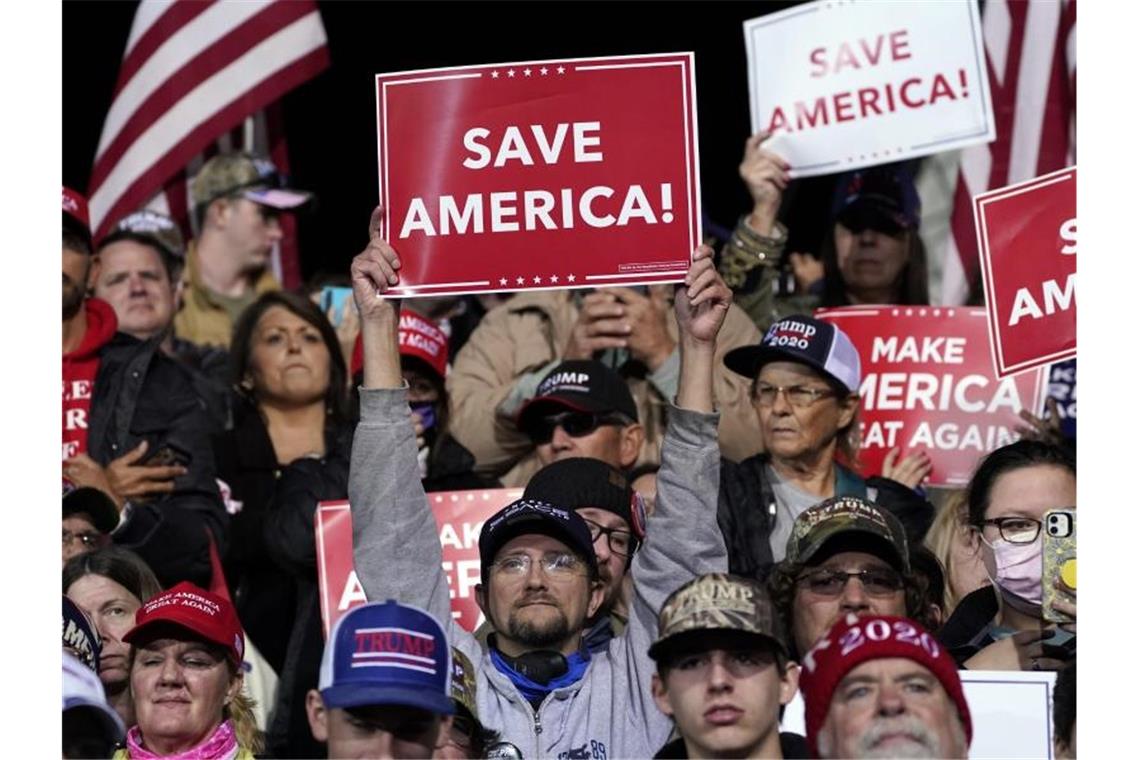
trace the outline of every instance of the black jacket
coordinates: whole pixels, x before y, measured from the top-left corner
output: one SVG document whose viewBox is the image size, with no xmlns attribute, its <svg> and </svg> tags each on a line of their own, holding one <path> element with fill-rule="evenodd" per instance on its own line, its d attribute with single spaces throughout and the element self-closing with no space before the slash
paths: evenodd
<svg viewBox="0 0 1140 760">
<path fill-rule="evenodd" d="M 299 459 L 283 467 L 278 464 L 271 440 L 258 411 L 243 400 L 234 400 L 235 428 L 217 439 L 219 476 L 231 486 L 233 498 L 242 503 L 242 509 L 234 516 L 231 547 L 224 560 L 225 570 L 241 622 L 256 647 L 279 675 L 277 697 L 267 735 L 267 757 L 322 757 L 326 748 L 311 737 L 304 705 L 306 691 L 317 686 L 324 643 L 317 582 L 314 517 L 318 501 L 346 498 L 352 430 L 347 425 L 326 432 L 326 456 L 321 459 Z"/>
<path fill-rule="evenodd" d="M 718 522 L 726 544 L 730 573 L 763 580 L 774 563 L 769 539 L 777 512 L 774 491 L 764 472 L 764 466 L 768 461 L 767 454 L 759 454 L 737 464 L 722 458 L 718 516 Z M 880 477 L 863 480 L 849 470 L 837 464 L 840 472 L 836 495 L 848 495 L 868 498 L 898 517 L 906 530 L 909 543 L 915 545 L 921 542 L 934 517 L 934 507 L 913 490 L 898 482 Z"/>
<path fill-rule="evenodd" d="M 228 520 L 215 479 L 215 469 L 204 405 L 197 395 L 186 371 L 159 351 L 157 340 L 142 341 L 119 332 L 102 348 L 91 403 L 87 450 L 93 460 L 104 466 L 146 440 L 151 454 L 168 445 L 188 456 L 188 473 L 175 480 L 175 491 L 163 497 L 131 504 L 128 518 L 113 535 L 113 542 L 137 552 L 150 566 L 165 588 L 187 579 L 204 587 L 211 581 L 207 529 L 211 531 L 220 550 L 224 550 Z"/>
</svg>

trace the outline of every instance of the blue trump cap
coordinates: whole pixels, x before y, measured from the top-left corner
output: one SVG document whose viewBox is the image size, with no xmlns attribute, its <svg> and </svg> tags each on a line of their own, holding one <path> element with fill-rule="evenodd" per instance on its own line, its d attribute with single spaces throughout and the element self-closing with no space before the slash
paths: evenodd
<svg viewBox="0 0 1140 760">
<path fill-rule="evenodd" d="M 318 689 L 327 708 L 348 708 L 375 705 L 399 705 L 423 709 L 436 714 L 454 714 L 455 708 L 450 696 L 451 653 L 443 628 L 433 616 L 418 608 L 389 600 L 382 603 L 371 603 L 353 608 L 338 620 L 327 641 L 322 659 Z"/>
</svg>

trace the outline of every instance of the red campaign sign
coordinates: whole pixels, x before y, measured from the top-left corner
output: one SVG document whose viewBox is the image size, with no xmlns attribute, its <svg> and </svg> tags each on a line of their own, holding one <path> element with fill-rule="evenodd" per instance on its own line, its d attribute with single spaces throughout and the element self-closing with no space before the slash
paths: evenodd
<svg viewBox="0 0 1140 760">
<path fill-rule="evenodd" d="M 1076 357 L 1076 256 L 1077 252 L 1076 167 L 1070 167 L 1035 179 L 974 196 L 975 219 L 993 352 L 993 363 L 999 378 Z"/>
<path fill-rule="evenodd" d="M 380 199 L 385 209 L 383 234 L 401 256 L 400 285 L 389 292 L 393 297 L 677 282 L 684 278 L 693 251 L 700 242 L 700 199 L 693 53 L 540 61 L 380 74 L 376 76 Z"/>
<path fill-rule="evenodd" d="M 506 505 L 522 496 L 522 488 L 430 493 L 427 497 L 437 521 L 443 554 L 442 566 L 449 584 L 453 617 L 465 629 L 472 632 L 482 623 L 482 617 L 474 599 L 474 588 L 480 581 L 478 538 L 483 522 Z M 349 502 L 345 500 L 319 502 L 315 517 L 315 526 L 321 611 L 326 638 L 335 623 L 346 611 L 367 601 L 354 569 L 352 546 L 352 526 Z"/>
<path fill-rule="evenodd" d="M 928 486 L 960 486 L 967 483 L 978 460 L 985 454 L 1018 439 L 1017 429 L 1025 425 L 1017 415 L 1023 408 L 1040 415 L 1046 394 L 1046 374 L 1043 370 L 997 379 L 992 370 L 985 308 L 959 308 L 882 306 L 827 309 L 816 311 L 816 316 L 837 326 L 849 336 L 859 353 L 861 362 L 861 463 L 864 474 L 880 474 L 883 460 L 891 447 L 901 447 L 903 456 L 913 450 L 926 450 L 933 464 Z"/>
</svg>

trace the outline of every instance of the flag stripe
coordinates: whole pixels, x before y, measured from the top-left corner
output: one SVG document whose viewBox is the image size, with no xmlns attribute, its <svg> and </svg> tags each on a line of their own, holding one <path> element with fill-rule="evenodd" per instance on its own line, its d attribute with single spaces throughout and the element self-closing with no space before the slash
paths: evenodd
<svg viewBox="0 0 1140 760">
<path fill-rule="evenodd" d="M 111 221 L 144 203 L 175 172 L 208 144 L 214 137 L 247 114 L 265 106 L 292 88 L 323 70 L 329 64 L 327 48 L 322 46 L 285 67 L 243 94 L 226 106 L 217 110 L 160 154 L 147 156 L 136 165 L 147 167 L 139 173 L 124 172 L 120 175 L 117 169 L 110 176 L 119 184 L 105 193 L 102 188 L 91 197 L 92 220 L 97 229 L 97 236 L 102 234 Z"/>
<path fill-rule="evenodd" d="M 135 26 L 132 30 L 132 37 L 128 44 L 128 50 L 121 65 L 114 92 L 116 100 L 121 94 L 124 88 L 147 63 L 153 60 L 153 56 L 166 57 L 160 51 L 163 46 L 175 38 L 180 30 L 192 21 L 215 6 L 215 0 L 208 0 L 204 2 L 173 2 L 160 12 L 161 14 L 150 19 L 151 23 L 136 36 L 136 29 L 140 18 L 145 11 L 159 11 L 162 6 L 145 3 L 140 4 Z M 170 48 L 165 48 L 164 52 L 168 54 L 174 51 Z"/>
<path fill-rule="evenodd" d="M 1060 12 L 1060 6 L 1054 2 L 1029 4 L 1025 23 L 1024 46 L 1021 54 L 1014 109 L 1012 138 L 1009 142 L 1010 152 L 1008 173 L 1003 185 L 1030 179 L 1037 176 L 1046 95 L 1051 71 Z"/>
<path fill-rule="evenodd" d="M 191 57 L 178 58 L 185 63 L 174 71 L 147 72 L 146 79 L 160 75 L 164 77 L 144 95 L 141 89 L 132 87 L 145 79 L 141 74 L 132 84 L 130 97 L 125 94 L 112 108 L 113 115 L 120 102 L 130 115 L 121 123 L 114 124 L 109 114 L 108 124 L 119 129 L 111 142 L 103 147 L 98 155 L 92 177 L 93 186 L 102 183 L 110 169 L 150 125 L 178 102 L 185 94 L 223 69 L 257 41 L 264 40 L 310 12 L 306 5 L 287 3 L 272 6 L 245 20 L 204 48 L 196 49 Z M 281 57 L 288 61 L 289 51 L 281 51 Z"/>
<path fill-rule="evenodd" d="M 144 34 L 173 6 L 180 3 L 175 0 L 142 0 L 137 7 L 127 42 L 124 49 L 124 60 L 137 45 Z M 205 0 L 199 5 L 206 6 L 215 0 Z"/>
</svg>

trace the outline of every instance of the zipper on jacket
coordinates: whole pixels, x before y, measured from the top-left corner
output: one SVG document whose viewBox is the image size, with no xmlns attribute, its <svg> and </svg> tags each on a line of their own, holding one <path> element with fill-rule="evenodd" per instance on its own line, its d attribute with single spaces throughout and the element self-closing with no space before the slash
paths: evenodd
<svg viewBox="0 0 1140 760">
<path fill-rule="evenodd" d="M 543 730 L 539 712 L 538 710 L 534 710 L 534 727 L 536 736 L 541 735 Z"/>
</svg>

